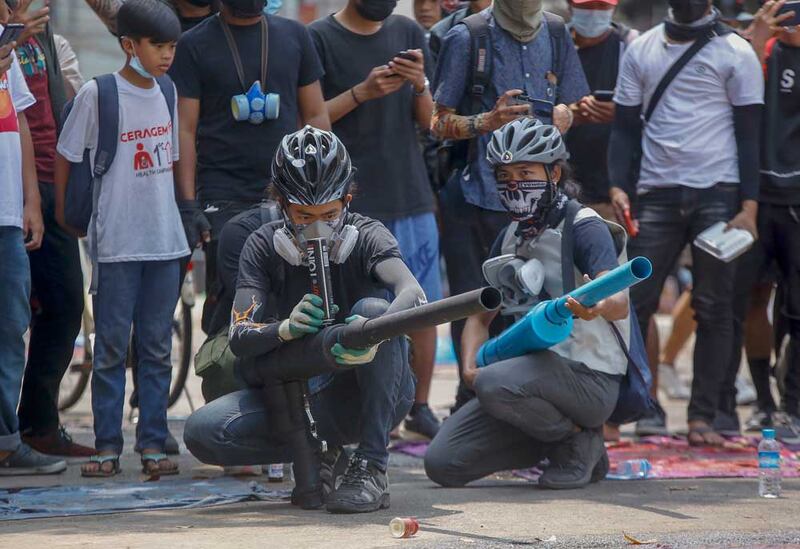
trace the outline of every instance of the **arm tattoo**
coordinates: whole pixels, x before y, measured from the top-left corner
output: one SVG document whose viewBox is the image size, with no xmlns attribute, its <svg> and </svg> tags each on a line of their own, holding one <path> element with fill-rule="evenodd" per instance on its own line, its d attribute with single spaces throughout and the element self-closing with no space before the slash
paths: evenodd
<svg viewBox="0 0 800 549">
<path fill-rule="evenodd" d="M 431 125 L 431 130 L 434 135 L 440 139 L 445 139 L 462 140 L 471 139 L 485 133 L 485 119 L 488 113 L 481 113 L 476 115 L 466 116 L 457 115 L 455 109 L 444 107 L 435 103 L 432 116 Z"/>
<path fill-rule="evenodd" d="M 85 0 L 87 4 L 101 20 L 111 33 L 116 34 L 116 19 L 117 13 L 122 4 L 122 0 Z"/>
</svg>

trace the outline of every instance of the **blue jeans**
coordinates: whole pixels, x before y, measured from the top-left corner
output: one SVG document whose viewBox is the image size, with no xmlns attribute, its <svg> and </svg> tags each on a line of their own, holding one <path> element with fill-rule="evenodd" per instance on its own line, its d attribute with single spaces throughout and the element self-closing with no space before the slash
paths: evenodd
<svg viewBox="0 0 800 549">
<path fill-rule="evenodd" d="M 337 373 L 329 383 L 311 397 L 311 407 L 320 437 L 327 441 L 330 447 L 358 443 L 358 453 L 384 469 L 388 464 L 388 452 L 389 432 L 402 421 L 410 409 L 414 399 L 415 382 L 408 363 L 408 347 L 404 338 L 395 338 L 382 344 L 373 361 L 349 371 Z M 277 434 L 263 400 L 263 392 L 258 389 L 245 389 L 221 397 L 198 410 L 188 418 L 184 432 L 184 440 L 191 453 L 202 462 L 219 465 L 247 465 L 293 461 L 289 449 Z M 383 300 L 368 298 L 358 302 L 350 312 L 367 317 L 373 317 L 384 313 L 389 304 Z"/>
<path fill-rule="evenodd" d="M 628 246 L 628 257 L 643 255 L 649 258 L 653 265 L 653 273 L 650 278 L 632 287 L 630 291 L 643 336 L 647 332 L 650 319 L 656 311 L 664 281 L 673 268 L 684 246 L 693 242 L 697 235 L 718 221 L 728 221 L 736 214 L 739 207 L 739 186 L 719 184 L 709 189 L 696 189 L 680 186 L 654 190 L 639 197 L 636 214 L 640 227 L 638 236 L 630 240 Z M 692 245 L 693 275 L 692 305 L 698 325 L 694 355 L 694 368 L 691 397 L 687 419 L 712 422 L 717 409 L 720 389 L 727 371 L 732 348 L 734 329 L 733 303 L 736 262 L 724 263 Z"/>
<path fill-rule="evenodd" d="M 171 372 L 172 319 L 179 292 L 179 260 L 164 261 L 105 263 L 98 264 L 99 281 L 97 294 L 93 301 L 96 330 L 92 383 L 92 404 L 97 451 L 112 451 L 120 454 L 123 448 L 122 423 L 126 377 L 125 364 L 132 325 L 136 333 L 135 343 L 138 360 L 137 378 L 139 397 L 138 447 L 144 449 L 163 449 L 165 439 L 168 435 L 166 414 Z"/>
<path fill-rule="evenodd" d="M 0 451 L 15 451 L 21 443 L 20 436 L 17 409 L 25 362 L 25 345 L 23 337 L 29 325 L 31 316 L 29 303 L 30 289 L 30 273 L 28 256 L 24 246 L 22 230 L 18 227 L 4 226 L 0 228 Z"/>
</svg>

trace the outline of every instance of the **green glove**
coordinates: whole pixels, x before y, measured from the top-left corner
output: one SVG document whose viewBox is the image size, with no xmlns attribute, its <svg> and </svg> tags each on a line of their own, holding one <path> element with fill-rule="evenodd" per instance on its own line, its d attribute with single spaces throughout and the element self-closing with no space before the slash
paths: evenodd
<svg viewBox="0 0 800 549">
<path fill-rule="evenodd" d="M 306 294 L 298 304 L 294 308 L 290 314 L 289 319 L 283 320 L 279 326 L 279 335 L 282 340 L 289 341 L 300 338 L 308 334 L 314 334 L 320 331 L 323 322 L 324 312 L 321 306 L 323 302 L 321 298 L 313 294 Z M 334 305 L 333 312 L 338 312 L 338 307 Z"/>
<path fill-rule="evenodd" d="M 350 349 L 346 348 L 337 342 L 331 349 L 331 353 L 336 357 L 336 363 L 343 365 L 358 365 L 367 364 L 373 361 L 380 345 L 380 343 L 365 349 Z M 345 322 L 348 324 L 359 318 L 363 318 L 358 315 L 354 315 L 347 318 Z"/>
</svg>

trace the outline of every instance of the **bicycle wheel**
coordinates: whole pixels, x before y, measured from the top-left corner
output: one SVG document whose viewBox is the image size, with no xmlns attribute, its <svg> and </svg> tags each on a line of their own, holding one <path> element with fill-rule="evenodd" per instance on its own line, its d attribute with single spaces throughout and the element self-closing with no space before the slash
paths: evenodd
<svg viewBox="0 0 800 549">
<path fill-rule="evenodd" d="M 92 362 L 91 352 L 87 349 L 81 362 L 72 363 L 63 377 L 59 388 L 58 403 L 58 410 L 63 411 L 67 410 L 75 405 L 81 398 L 86 389 L 91 376 Z"/>
<path fill-rule="evenodd" d="M 173 406 L 180 397 L 185 386 L 191 364 L 192 352 L 192 307 L 181 299 L 178 305 L 173 322 L 173 338 L 171 359 L 173 371 L 168 402 L 168 407 Z"/>
</svg>

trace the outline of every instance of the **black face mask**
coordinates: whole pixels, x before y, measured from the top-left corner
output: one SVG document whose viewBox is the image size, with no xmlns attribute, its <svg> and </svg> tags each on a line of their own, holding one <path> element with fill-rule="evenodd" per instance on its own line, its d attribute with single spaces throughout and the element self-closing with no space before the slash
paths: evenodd
<svg viewBox="0 0 800 549">
<path fill-rule="evenodd" d="M 669 0 L 669 5 L 672 10 L 673 16 L 677 23 L 688 24 L 693 22 L 703 17 L 708 10 L 709 6 L 708 0 Z"/>
<path fill-rule="evenodd" d="M 212 0 L 187 0 L 189 4 L 199 8 L 209 7 L 211 4 Z"/>
<path fill-rule="evenodd" d="M 266 0 L 222 0 L 222 3 L 229 8 L 234 17 L 245 18 L 251 18 L 261 15 L 266 4 Z"/>
<path fill-rule="evenodd" d="M 357 12 L 364 18 L 368 20 L 377 22 L 385 20 L 393 11 L 397 4 L 397 0 L 359 0 L 355 5 Z"/>
</svg>

